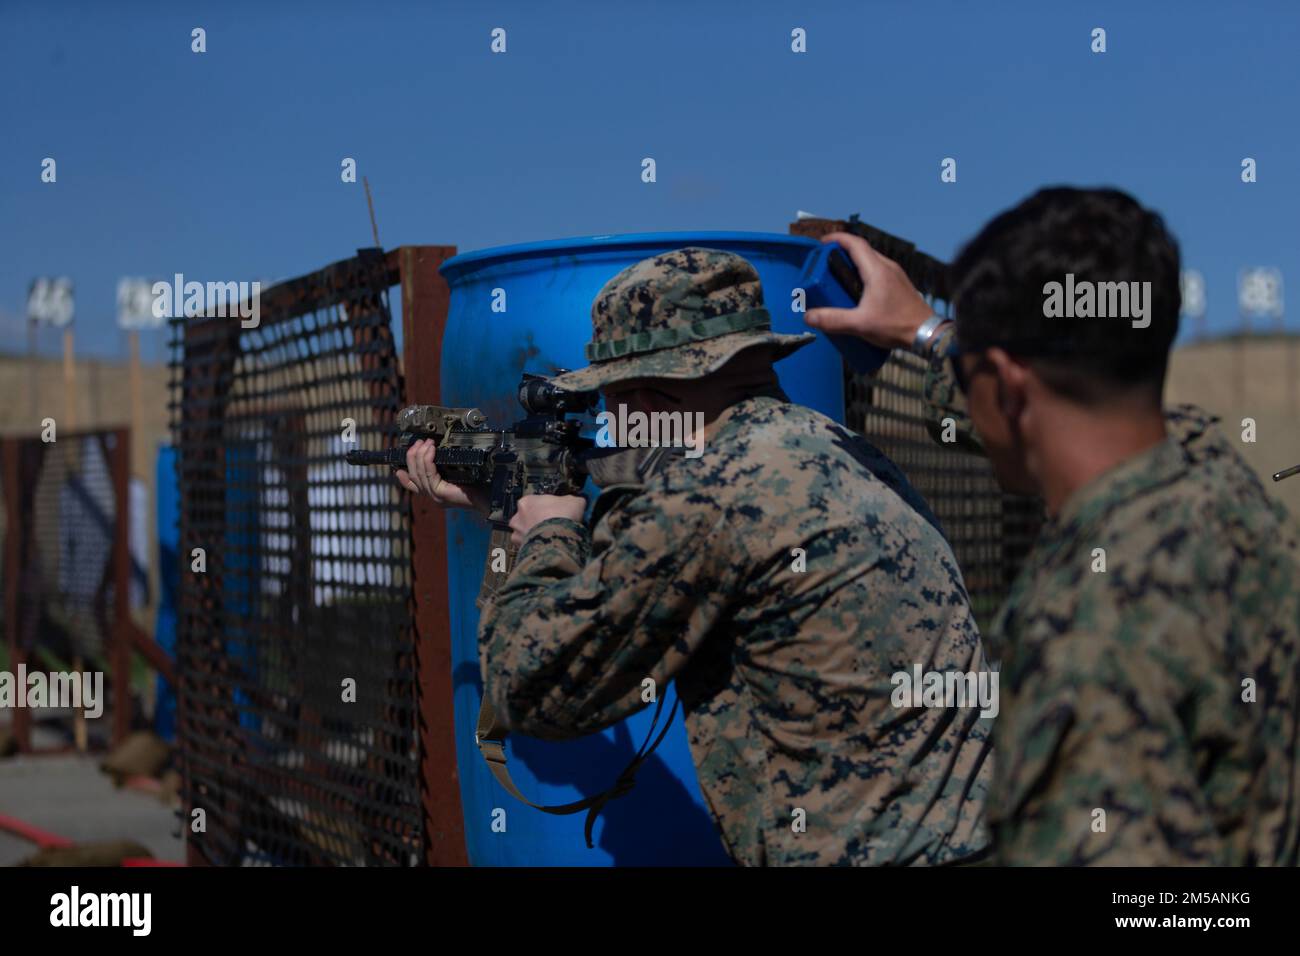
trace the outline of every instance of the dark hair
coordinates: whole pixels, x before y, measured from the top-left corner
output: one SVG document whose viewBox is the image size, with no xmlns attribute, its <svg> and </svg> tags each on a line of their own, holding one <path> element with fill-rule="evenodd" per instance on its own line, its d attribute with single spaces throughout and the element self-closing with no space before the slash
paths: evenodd
<svg viewBox="0 0 1300 956">
<path fill-rule="evenodd" d="M 1058 187 L 1041 190 L 991 221 L 962 250 L 950 269 L 958 348 L 964 352 L 977 352 L 995 346 L 1029 360 L 1051 388 L 1089 404 L 1135 388 L 1161 396 L 1170 348 L 1178 332 L 1180 309 L 1180 259 L 1178 247 L 1159 216 L 1119 190 Z M 1129 318 L 1047 316 L 1048 283 L 1066 284 L 1068 274 L 1078 283 L 1149 282 L 1148 326 L 1136 329 Z"/>
</svg>

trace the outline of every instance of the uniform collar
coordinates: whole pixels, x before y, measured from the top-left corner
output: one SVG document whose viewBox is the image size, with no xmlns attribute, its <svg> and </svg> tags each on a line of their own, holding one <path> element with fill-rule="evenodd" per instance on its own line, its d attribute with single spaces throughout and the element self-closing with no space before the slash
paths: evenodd
<svg viewBox="0 0 1300 956">
<path fill-rule="evenodd" d="M 1223 456 L 1227 445 L 1214 426 L 1218 418 L 1194 406 L 1180 405 L 1165 410 L 1167 437 L 1152 447 L 1108 470 L 1074 492 L 1055 519 L 1049 519 L 1043 530 L 1049 535 L 1073 528 L 1087 527 L 1114 508 L 1177 480 L 1193 467 L 1205 461 Z"/>
<path fill-rule="evenodd" d="M 713 440 L 719 440 L 724 434 L 728 435 L 741 425 L 738 423 L 744 420 L 744 415 L 776 404 L 787 403 L 791 400 L 778 384 L 770 387 L 757 389 L 724 409 L 715 421 Z"/>
</svg>

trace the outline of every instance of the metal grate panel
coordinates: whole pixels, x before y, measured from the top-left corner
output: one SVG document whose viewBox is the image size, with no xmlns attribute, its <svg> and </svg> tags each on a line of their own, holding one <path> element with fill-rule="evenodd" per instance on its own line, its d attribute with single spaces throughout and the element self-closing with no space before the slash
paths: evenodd
<svg viewBox="0 0 1300 956">
<path fill-rule="evenodd" d="M 7 637 L 4 658 L 11 669 L 23 663 L 33 672 L 102 672 L 106 694 L 104 719 L 87 721 L 87 744 L 108 745 L 116 721 L 106 715 L 119 709 L 119 681 L 129 681 L 129 675 L 114 654 L 122 608 L 117 607 L 119 581 L 130 579 L 117 566 L 130 560 L 125 548 L 125 514 L 118 514 L 126 500 L 128 431 L 118 430 L 5 438 L 0 449 L 3 471 L 0 495 L 4 513 L 4 619 Z M 75 738 L 69 722 L 73 712 L 54 709 L 42 715 L 16 709 L 10 717 L 18 744 L 23 750 L 32 749 L 31 722 L 39 717 L 45 730 L 66 733 L 68 745 Z M 120 729 L 129 722 L 123 710 Z"/>
<path fill-rule="evenodd" d="M 237 317 L 173 320 L 172 397 L 181 511 L 177 662 L 180 679 L 178 725 L 186 804 L 206 811 L 206 832 L 190 836 L 207 862 L 224 865 L 410 865 L 424 852 L 417 740 L 409 508 L 390 475 L 344 464 L 346 420 L 354 422 L 353 440 L 374 448 L 388 437 L 403 392 L 386 291 L 393 280 L 381 255 L 365 254 L 261 293 L 259 326 L 245 330 Z M 194 548 L 204 548 L 206 571 L 193 571 Z M 344 699 L 347 681 L 355 682 L 355 700 Z"/>
</svg>

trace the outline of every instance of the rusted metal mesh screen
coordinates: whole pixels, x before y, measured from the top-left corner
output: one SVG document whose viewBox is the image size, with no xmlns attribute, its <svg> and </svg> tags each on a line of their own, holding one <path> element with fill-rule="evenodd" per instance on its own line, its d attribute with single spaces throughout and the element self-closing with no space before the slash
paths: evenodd
<svg viewBox="0 0 1300 956">
<path fill-rule="evenodd" d="M 1042 507 L 1038 501 L 1001 493 L 987 459 L 936 443 L 927 429 L 927 412 L 920 395 L 926 366 L 920 358 L 897 350 L 874 376 L 860 376 L 845 368 L 846 423 L 873 442 L 902 468 L 936 513 L 953 547 L 980 624 L 986 631 L 1021 567 L 1042 522 Z M 792 233 L 818 238 L 832 231 L 849 231 L 866 238 L 877 251 L 899 262 L 917 289 L 928 297 L 936 311 L 947 315 L 948 273 L 946 264 L 917 250 L 913 244 L 853 218 L 846 220 L 807 219 L 791 224 Z"/>
<path fill-rule="evenodd" d="M 128 558 L 124 552 L 114 554 L 118 522 L 116 481 L 127 481 L 120 436 L 117 432 L 55 433 L 50 443 L 36 436 L 12 440 L 5 453 L 17 456 L 17 488 L 4 488 L 4 495 L 16 497 L 18 522 L 11 530 L 18 538 L 17 567 L 4 567 L 3 573 L 19 575 L 15 607 L 5 609 L 16 617 L 16 655 L 30 670 L 104 672 L 105 714 L 87 724 L 89 743 L 107 745 L 112 724 L 107 707 L 118 698 L 108 658 L 115 627 L 114 561 Z M 42 709 L 41 724 L 46 731 L 65 734 L 70 744 L 72 711 Z"/>
<path fill-rule="evenodd" d="M 187 807 L 204 810 L 207 830 L 189 836 L 207 862 L 224 865 L 411 864 L 422 850 L 415 702 L 408 508 L 389 474 L 344 464 L 347 438 L 375 448 L 388 440 L 402 388 L 386 292 L 394 280 L 379 256 L 364 255 L 262 292 L 258 328 L 243 329 L 239 317 L 173 320 L 173 423 L 178 456 L 181 522 L 177 661 L 180 685 L 177 719 Z M 194 571 L 195 549 L 202 547 L 206 570 Z"/>
</svg>

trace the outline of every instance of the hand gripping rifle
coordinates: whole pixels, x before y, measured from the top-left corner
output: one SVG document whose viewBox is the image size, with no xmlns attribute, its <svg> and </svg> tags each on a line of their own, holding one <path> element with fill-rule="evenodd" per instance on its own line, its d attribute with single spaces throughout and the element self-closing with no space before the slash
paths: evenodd
<svg viewBox="0 0 1300 956">
<path fill-rule="evenodd" d="M 397 415 L 396 423 L 400 438 L 392 448 L 382 451 L 349 450 L 345 459 L 353 465 L 386 465 L 394 469 L 405 468 L 407 451 L 419 439 L 433 439 L 437 446 L 433 462 L 440 477 L 463 487 L 487 489 L 490 506 L 488 516 L 492 531 L 483 583 L 478 600 L 480 608 L 495 595 L 514 561 L 515 550 L 510 541 L 509 524 L 520 498 L 527 494 L 578 495 L 587 478 L 586 457 L 595 443 L 580 434 L 581 421 L 567 416 L 588 414 L 599 402 L 598 392 L 560 389 L 543 376 L 524 373 L 517 395 L 526 417 L 505 430 L 492 430 L 480 409 L 424 405 L 408 406 Z"/>
</svg>

